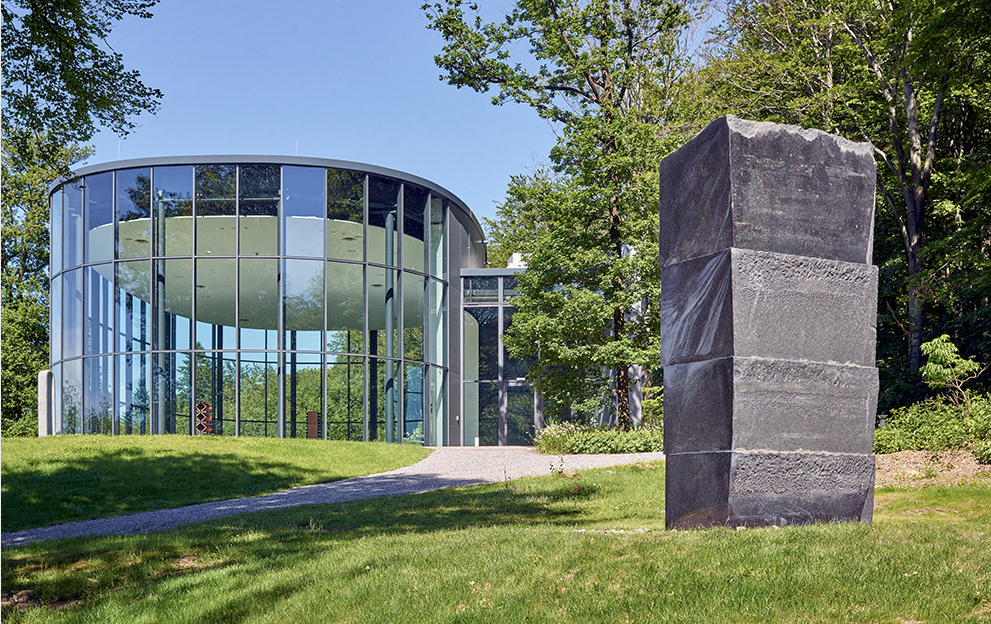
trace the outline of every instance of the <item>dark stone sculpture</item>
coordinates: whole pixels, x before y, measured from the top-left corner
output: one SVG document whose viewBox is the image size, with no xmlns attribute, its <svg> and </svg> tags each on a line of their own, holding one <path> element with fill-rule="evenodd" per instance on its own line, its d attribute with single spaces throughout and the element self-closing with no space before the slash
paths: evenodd
<svg viewBox="0 0 991 624">
<path fill-rule="evenodd" d="M 875 364 L 877 269 L 871 265 L 876 168 L 870 143 L 855 143 L 817 130 L 742 120 L 728 115 L 709 124 L 701 133 L 660 163 L 660 253 L 662 268 L 661 330 L 667 464 L 666 523 L 670 529 L 714 525 L 762 525 L 872 519 L 874 460 L 871 450 L 878 384 Z"/>
</svg>

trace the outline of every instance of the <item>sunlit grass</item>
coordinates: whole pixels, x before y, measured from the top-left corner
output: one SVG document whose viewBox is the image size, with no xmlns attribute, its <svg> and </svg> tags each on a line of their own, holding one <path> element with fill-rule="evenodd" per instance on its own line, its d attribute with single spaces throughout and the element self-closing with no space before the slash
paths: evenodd
<svg viewBox="0 0 991 624">
<path fill-rule="evenodd" d="M 4 438 L 2 442 L 2 527 L 4 532 L 20 529 L 265 493 L 302 485 L 325 482 L 381 472 L 414 463 L 427 455 L 429 450 L 413 445 L 290 439 L 197 437 L 173 435 L 145 436 L 105 436 L 89 435 L 39 438 Z"/>
<path fill-rule="evenodd" d="M 3 594 L 28 606 L 5 606 L 4 621 L 197 622 L 656 622 L 987 621 L 991 610 L 991 486 L 879 491 L 875 523 L 736 530 L 663 531 L 663 463 L 580 472 L 576 480 L 552 476 L 396 498 L 317 506 L 228 518 L 153 535 L 69 540 L 8 550 L 3 553 Z"/>
</svg>

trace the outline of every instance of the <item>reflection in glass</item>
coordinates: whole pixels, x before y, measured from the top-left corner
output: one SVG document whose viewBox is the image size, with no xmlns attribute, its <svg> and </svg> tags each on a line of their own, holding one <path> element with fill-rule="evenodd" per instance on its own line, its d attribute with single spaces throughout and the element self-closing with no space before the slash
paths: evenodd
<svg viewBox="0 0 991 624">
<path fill-rule="evenodd" d="M 364 270 L 362 265 L 336 262 L 326 262 L 326 316 L 327 328 L 326 351 L 349 353 L 362 353 L 364 349 L 363 329 L 364 325 Z M 378 270 L 381 275 L 384 283 L 384 270 Z"/>
<path fill-rule="evenodd" d="M 153 402 L 152 433 L 190 433 L 191 387 L 190 353 L 163 352 L 153 354 L 152 384 L 153 394 Z"/>
<path fill-rule="evenodd" d="M 279 259 L 267 259 L 241 258 L 239 262 L 239 301 L 240 349 L 265 350 L 278 349 L 279 275 Z"/>
<path fill-rule="evenodd" d="M 503 276 L 503 299 L 507 300 L 511 297 L 519 296 L 519 292 L 517 288 L 517 276 Z"/>
<path fill-rule="evenodd" d="M 235 354 L 231 352 L 210 351 L 195 353 L 195 379 L 194 406 L 203 401 L 210 406 L 209 414 L 210 420 L 204 423 L 207 427 L 205 433 L 211 435 L 236 435 L 236 367 Z M 194 430 L 199 423 L 200 417 L 194 408 Z"/>
<path fill-rule="evenodd" d="M 503 355 L 504 369 L 503 378 L 510 381 L 517 380 L 523 381 L 526 376 L 526 371 L 534 365 L 536 358 L 532 355 L 528 355 L 521 358 L 512 357 L 508 351 L 503 346 Z M 503 308 L 504 334 L 508 332 L 511 326 L 513 315 L 516 309 L 508 308 Z"/>
<path fill-rule="evenodd" d="M 496 446 L 499 442 L 499 395 L 497 382 L 485 382 L 481 383 L 464 383 L 464 399 L 465 445 Z M 475 432 L 475 436 L 470 435 Z"/>
<path fill-rule="evenodd" d="M 278 213 L 281 190 L 281 167 L 277 165 L 241 165 L 239 169 L 238 204 L 239 218 L 240 254 L 245 255 L 277 255 L 279 242 Z"/>
<path fill-rule="evenodd" d="M 278 353 L 273 351 L 263 352 L 242 352 L 240 360 L 240 435 L 274 437 L 278 435 L 278 410 L 279 392 Z"/>
<path fill-rule="evenodd" d="M 112 355 L 84 358 L 83 377 L 85 390 L 84 395 L 84 414 L 82 429 L 82 433 L 93 434 L 111 434 L 113 419 L 113 386 Z"/>
<path fill-rule="evenodd" d="M 518 385 L 510 385 L 507 389 L 507 433 L 506 444 L 511 446 L 518 445 L 532 445 L 534 428 L 534 397 L 532 389 L 528 386 Z"/>
<path fill-rule="evenodd" d="M 63 358 L 69 358 L 81 355 L 83 351 L 83 319 L 82 276 L 82 269 L 74 269 L 63 273 L 62 280 L 62 292 L 63 298 L 62 305 L 63 315 L 61 319 L 63 324 Z"/>
<path fill-rule="evenodd" d="M 51 243 L 50 247 L 51 253 L 50 277 L 56 275 L 62 268 L 62 252 L 64 245 L 62 238 L 62 208 L 64 193 L 61 188 L 51 194 L 50 205 L 50 210 L 51 228 L 50 233 Z"/>
<path fill-rule="evenodd" d="M 400 374 L 400 366 L 397 361 L 371 357 L 369 361 L 369 420 L 367 434 L 369 440 L 383 439 L 387 441 L 395 441 L 396 421 L 396 416 L 399 412 Z"/>
<path fill-rule="evenodd" d="M 154 260 L 155 273 L 154 286 L 154 295 L 156 322 L 155 349 L 171 350 L 192 348 L 192 267 L 193 263 L 191 259 Z"/>
<path fill-rule="evenodd" d="M 196 254 L 231 255 L 235 254 L 236 170 L 235 165 L 201 165 L 195 167 Z"/>
<path fill-rule="evenodd" d="M 176 256 L 190 256 L 192 251 L 193 229 L 192 225 L 193 205 L 192 197 L 193 185 L 193 166 L 171 166 L 169 167 L 155 167 L 153 171 L 154 185 L 154 227 L 155 255 Z"/>
<path fill-rule="evenodd" d="M 284 344 L 286 349 L 316 351 L 321 350 L 324 315 L 323 307 L 324 297 L 324 261 L 311 260 L 286 259 L 284 272 L 285 288 L 283 303 L 284 324 L 286 335 Z"/>
<path fill-rule="evenodd" d="M 91 354 L 110 353 L 114 351 L 113 344 L 113 314 L 114 307 L 113 264 L 104 264 L 84 268 L 84 277 L 86 284 L 84 310 L 84 354 Z"/>
<path fill-rule="evenodd" d="M 447 289 L 444 284 L 436 280 L 429 280 L 430 296 L 430 334 L 431 338 L 429 358 L 431 363 L 442 366 L 447 364 L 448 333 L 447 320 Z"/>
<path fill-rule="evenodd" d="M 61 400 L 62 428 L 62 433 L 69 434 L 77 434 L 82 432 L 82 359 L 63 361 L 62 368 Z"/>
<path fill-rule="evenodd" d="M 149 433 L 150 397 L 149 377 L 150 373 L 150 357 L 148 353 L 118 354 L 116 368 L 117 390 L 116 394 L 118 427 L 117 434 L 142 434 Z"/>
<path fill-rule="evenodd" d="M 63 230 L 62 242 L 64 254 L 63 259 L 63 266 L 67 268 L 80 265 L 83 258 L 83 193 L 82 189 L 77 181 L 67 183 L 64 187 Z"/>
<path fill-rule="evenodd" d="M 405 364 L 404 392 L 404 413 L 403 424 L 404 440 L 423 444 L 425 439 L 424 432 L 424 409 L 425 403 L 424 366 L 416 364 Z"/>
<path fill-rule="evenodd" d="M 235 259 L 196 259 L 195 295 L 196 299 L 196 348 L 211 349 L 235 349 L 235 291 L 236 281 L 232 278 L 235 274 Z"/>
<path fill-rule="evenodd" d="M 473 302 L 498 302 L 498 277 L 464 277 L 464 300 L 466 303 Z"/>
<path fill-rule="evenodd" d="M 404 282 L 403 287 L 404 310 L 403 319 L 403 346 L 404 358 L 423 361 L 424 357 L 424 346 L 426 311 L 425 277 L 409 273 L 403 273 Z"/>
<path fill-rule="evenodd" d="M 84 192 L 85 209 L 84 214 L 86 234 L 85 253 L 86 262 L 103 262 L 113 260 L 114 246 L 113 215 L 113 172 L 107 172 L 85 177 Z"/>
<path fill-rule="evenodd" d="M 62 278 L 57 278 L 51 281 L 51 313 L 49 327 L 50 325 L 50 363 L 55 363 L 62 359 L 62 324 L 65 318 L 62 313 Z"/>
<path fill-rule="evenodd" d="M 118 338 L 118 351 L 129 352 L 149 350 L 151 346 L 151 308 L 149 304 L 150 260 L 139 261 L 119 262 L 115 264 L 117 275 L 116 303 L 118 312 L 118 317 L 116 330 Z"/>
<path fill-rule="evenodd" d="M 368 265 L 367 271 L 368 291 L 368 310 L 369 354 L 399 357 L 399 334 L 401 306 L 398 298 L 399 294 L 398 271 Z"/>
<path fill-rule="evenodd" d="M 326 371 L 326 387 L 327 439 L 340 440 L 362 440 L 364 436 L 363 417 L 364 395 L 364 367 L 363 358 L 351 356 L 329 356 Z"/>
<path fill-rule="evenodd" d="M 315 439 L 323 437 L 322 401 L 323 397 L 321 355 L 314 353 L 300 353 L 293 351 L 285 354 L 285 386 L 284 390 L 286 427 L 285 436 L 292 438 L 308 438 Z"/>
<path fill-rule="evenodd" d="M 446 445 L 449 441 L 445 425 L 446 419 L 447 373 L 442 368 L 430 367 L 430 406 L 431 420 L 429 445 Z"/>
<path fill-rule="evenodd" d="M 63 424 L 62 391 L 63 388 L 62 363 L 57 363 L 52 366 L 53 380 L 53 428 L 56 435 L 63 433 Z"/>
<path fill-rule="evenodd" d="M 117 257 L 122 259 L 133 258 L 146 258 L 150 256 L 151 226 L 151 169 L 128 169 L 116 171 L 116 189 Z"/>
<path fill-rule="evenodd" d="M 399 240 L 397 235 L 399 198 L 400 183 L 394 180 L 373 176 L 369 176 L 368 237 L 368 261 L 393 266 L 397 265 L 399 250 Z"/>
<path fill-rule="evenodd" d="M 446 280 L 447 276 L 446 229 L 446 210 L 442 198 L 435 196 L 431 196 L 430 203 L 430 253 L 428 262 L 430 266 L 431 275 Z"/>
<path fill-rule="evenodd" d="M 429 210 L 428 198 L 429 194 L 426 190 L 406 182 L 403 186 L 403 260 L 403 267 L 421 272 L 425 272 L 425 216 Z"/>
<path fill-rule="evenodd" d="M 327 196 L 326 257 L 359 261 L 364 259 L 364 236 L 363 232 L 364 216 L 365 174 L 354 171 L 327 169 Z"/>
<path fill-rule="evenodd" d="M 285 166 L 283 170 L 283 247 L 285 255 L 324 258 L 326 173 L 323 168 L 309 167 Z M 242 251 L 245 243 L 242 238 Z"/>
<path fill-rule="evenodd" d="M 498 307 L 472 307 L 464 309 L 463 328 L 463 373 L 465 381 L 484 380 L 499 380 L 498 357 L 499 338 L 498 323 Z"/>
</svg>

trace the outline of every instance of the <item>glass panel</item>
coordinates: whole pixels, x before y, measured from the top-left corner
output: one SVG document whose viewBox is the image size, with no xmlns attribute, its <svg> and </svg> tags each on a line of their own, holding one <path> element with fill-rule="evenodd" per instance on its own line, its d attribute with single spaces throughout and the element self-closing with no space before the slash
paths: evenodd
<svg viewBox="0 0 991 624">
<path fill-rule="evenodd" d="M 84 268 L 84 273 L 86 284 L 85 294 L 84 341 L 84 354 L 90 354 L 112 353 L 114 351 L 113 340 L 114 293 L 113 282 L 113 264 L 108 263 Z"/>
<path fill-rule="evenodd" d="M 61 399 L 62 405 L 62 434 L 77 434 L 82 432 L 82 359 L 69 360 L 62 364 L 62 395 Z"/>
<path fill-rule="evenodd" d="M 111 434 L 113 419 L 113 384 L 112 355 L 84 358 L 84 374 L 83 378 L 85 386 L 84 400 L 85 416 L 83 422 L 82 433 L 95 434 Z"/>
<path fill-rule="evenodd" d="M 508 301 L 508 298 L 518 296 L 519 292 L 517 289 L 517 278 L 514 276 L 506 276 L 502 278 L 503 280 L 503 299 Z"/>
<path fill-rule="evenodd" d="M 364 317 L 364 287 L 363 266 L 359 264 L 348 264 L 329 261 L 326 265 L 326 286 L 327 290 L 326 307 L 327 327 L 326 350 L 335 352 L 364 353 L 363 329 Z M 378 270 L 381 275 L 384 283 L 384 270 Z"/>
<path fill-rule="evenodd" d="M 446 211 L 442 197 L 432 196 L 430 202 L 430 254 L 428 262 L 432 276 L 447 280 L 446 227 Z"/>
<path fill-rule="evenodd" d="M 278 348 L 279 274 L 279 259 L 239 259 L 239 261 L 239 317 L 241 349 L 266 350 Z M 258 433 L 254 435 L 268 435 Z"/>
<path fill-rule="evenodd" d="M 283 204 L 284 224 L 282 229 L 284 238 L 283 247 L 285 255 L 297 255 L 324 258 L 326 187 L 326 174 L 324 168 L 283 166 Z"/>
<path fill-rule="evenodd" d="M 116 375 L 117 381 L 117 413 L 119 434 L 142 434 L 149 433 L 150 395 L 149 381 L 150 373 L 150 355 L 146 353 L 118 355 Z"/>
<path fill-rule="evenodd" d="M 150 261 L 116 262 L 117 280 L 116 301 L 118 316 L 116 331 L 118 336 L 118 350 L 124 352 L 149 350 L 151 346 L 151 307 L 149 303 Z"/>
<path fill-rule="evenodd" d="M 430 439 L 429 444 L 440 446 L 448 444 L 448 434 L 446 424 L 447 373 L 442 369 L 430 366 L 430 412 L 431 416 Z"/>
<path fill-rule="evenodd" d="M 382 439 L 393 442 L 396 423 L 396 416 L 399 412 L 399 399 L 400 365 L 398 361 L 375 358 L 369 358 L 369 409 L 368 440 Z"/>
<path fill-rule="evenodd" d="M 463 373 L 465 381 L 484 380 L 499 380 L 498 359 L 498 346 L 499 335 L 498 328 L 498 307 L 472 307 L 464 309 L 463 328 Z"/>
<path fill-rule="evenodd" d="M 199 435 L 236 435 L 236 367 L 235 354 L 231 352 L 208 351 L 195 354 L 194 432 Z M 200 410 L 204 403 L 209 409 Z"/>
<path fill-rule="evenodd" d="M 285 355 L 285 364 L 286 370 L 284 395 L 285 399 L 286 437 L 315 439 L 323 437 L 322 403 L 323 397 L 321 354 L 288 352 Z"/>
<path fill-rule="evenodd" d="M 63 289 L 62 314 L 61 321 L 63 325 L 63 359 L 81 355 L 83 351 L 83 324 L 82 269 L 75 269 L 63 273 L 62 280 Z M 77 418 L 81 415 L 77 413 Z"/>
<path fill-rule="evenodd" d="M 425 272 L 425 216 L 429 209 L 428 199 L 429 195 L 426 189 L 406 183 L 403 187 L 403 229 L 404 233 L 403 242 L 403 266 L 416 271 Z"/>
<path fill-rule="evenodd" d="M 499 444 L 499 395 L 497 382 L 488 382 L 484 383 L 464 383 L 464 401 L 465 445 L 494 446 Z"/>
<path fill-rule="evenodd" d="M 424 360 L 425 311 L 426 303 L 425 278 L 414 274 L 404 273 L 403 297 L 404 301 L 403 328 L 403 350 L 405 359 Z"/>
<path fill-rule="evenodd" d="M 192 251 L 193 213 L 192 191 L 193 187 L 193 167 L 189 166 L 155 167 L 153 173 L 154 185 L 155 255 L 178 256 L 190 256 Z"/>
<path fill-rule="evenodd" d="M 150 256 L 151 226 L 151 169 L 129 169 L 117 171 L 116 182 L 117 258 L 145 258 Z"/>
<path fill-rule="evenodd" d="M 404 393 L 404 420 L 403 425 L 404 441 L 419 443 L 424 443 L 424 405 L 425 401 L 424 386 L 424 365 L 406 364 L 405 368 Z"/>
<path fill-rule="evenodd" d="M 526 376 L 526 372 L 535 362 L 535 356 L 529 355 L 522 358 L 517 358 L 511 357 L 508 351 L 503 346 L 503 379 L 508 381 L 519 380 L 524 380 Z M 510 329 L 512 322 L 512 318 L 515 311 L 513 308 L 503 308 L 504 317 L 503 322 L 504 330 L 504 334 Z"/>
<path fill-rule="evenodd" d="M 328 361 L 326 372 L 327 438 L 337 440 L 362 440 L 364 433 L 363 423 L 364 389 L 364 366 L 362 357 L 339 356 Z"/>
<path fill-rule="evenodd" d="M 512 446 L 527 445 L 533 445 L 534 419 L 534 398 L 532 389 L 528 386 L 514 385 L 508 387 L 507 412 L 507 444 Z"/>
<path fill-rule="evenodd" d="M 235 215 L 236 167 L 232 165 L 202 165 L 195 168 L 196 250 L 196 254 L 231 255 L 235 253 L 236 236 L 235 231 Z"/>
<path fill-rule="evenodd" d="M 361 173 L 343 170 L 327 169 L 327 197 L 326 254 L 327 258 L 334 258 L 360 261 L 364 259 L 364 214 L 365 176 Z"/>
<path fill-rule="evenodd" d="M 155 338 L 155 349 L 171 350 L 192 348 L 192 259 L 174 259 L 153 261 L 156 268 L 155 291 L 155 308 L 157 332 Z"/>
<path fill-rule="evenodd" d="M 401 309 L 398 299 L 398 271 L 370 266 L 367 269 L 368 280 L 368 310 L 369 354 L 399 357 L 399 317 Z"/>
<path fill-rule="evenodd" d="M 82 197 L 83 193 L 79 183 L 74 181 L 64 185 L 65 198 L 63 212 L 64 217 L 63 224 L 63 267 L 71 267 L 81 265 L 83 256 L 83 201 Z"/>
<path fill-rule="evenodd" d="M 87 262 L 103 262 L 113 260 L 114 255 L 113 196 L 113 172 L 107 172 L 85 177 L 84 188 L 86 240 L 85 245 L 85 257 Z"/>
<path fill-rule="evenodd" d="M 431 339 L 429 353 L 429 358 L 431 363 L 442 366 L 447 366 L 448 331 L 447 320 L 447 289 L 444 284 L 435 280 L 429 280 L 430 294 L 430 331 Z"/>
<path fill-rule="evenodd" d="M 187 434 L 190 432 L 191 386 L 190 353 L 154 353 L 153 358 L 153 433 Z"/>
<path fill-rule="evenodd" d="M 480 302 L 498 302 L 498 277 L 464 277 L 464 289 L 463 299 L 465 303 Z"/>
<path fill-rule="evenodd" d="M 279 230 L 278 225 L 278 212 L 281 193 L 281 167 L 277 165 L 240 165 L 239 170 L 239 218 L 240 254 L 245 255 L 278 255 Z"/>
<path fill-rule="evenodd" d="M 63 434 L 62 388 L 63 390 L 62 379 L 62 366 L 60 362 L 52 366 L 53 378 L 53 425 L 55 434 Z"/>
<path fill-rule="evenodd" d="M 235 259 L 197 259 L 196 264 L 195 294 L 196 298 L 196 349 L 235 349 L 235 280 L 231 278 L 235 273 Z"/>
<path fill-rule="evenodd" d="M 62 306 L 62 277 L 57 277 L 51 281 L 51 312 L 49 325 L 50 331 L 50 362 L 54 364 L 62 359 L 62 325 L 63 321 Z"/>
<path fill-rule="evenodd" d="M 368 261 L 383 264 L 396 266 L 399 255 L 399 242 L 397 234 L 399 197 L 400 183 L 394 180 L 369 175 L 368 242 Z"/>
<path fill-rule="evenodd" d="M 284 310 L 284 324 L 286 332 L 284 348 L 294 350 L 320 351 L 322 343 L 322 332 L 324 320 L 324 261 L 286 259 L 284 277 L 285 281 Z"/>
<path fill-rule="evenodd" d="M 240 362 L 240 435 L 274 437 L 278 436 L 278 404 L 279 396 L 278 353 L 274 351 L 265 352 L 242 352 Z"/>
<path fill-rule="evenodd" d="M 62 270 L 62 251 L 65 244 L 62 235 L 62 206 L 64 194 L 61 188 L 51 195 L 50 204 L 50 217 L 51 221 L 50 238 L 51 257 L 50 276 L 53 276 Z"/>
</svg>

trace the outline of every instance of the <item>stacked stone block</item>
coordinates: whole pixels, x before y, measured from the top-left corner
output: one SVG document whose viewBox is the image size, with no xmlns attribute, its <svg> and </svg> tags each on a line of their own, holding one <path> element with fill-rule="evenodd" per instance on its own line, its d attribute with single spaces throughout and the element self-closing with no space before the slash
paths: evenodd
<svg viewBox="0 0 991 624">
<path fill-rule="evenodd" d="M 819 131 L 727 117 L 712 122 L 700 134 L 660 163 L 661 344 L 664 371 L 666 476 L 666 525 L 671 528 L 717 525 L 760 525 L 872 519 L 874 460 L 871 450 L 878 384 L 875 365 L 877 270 L 871 263 L 876 168 L 870 144 L 856 143 Z"/>
</svg>

